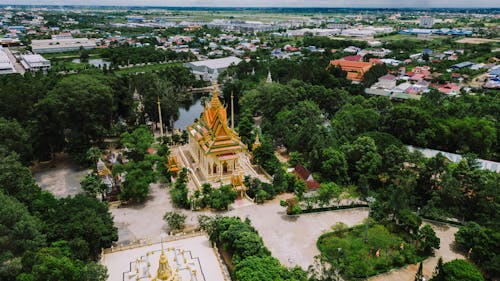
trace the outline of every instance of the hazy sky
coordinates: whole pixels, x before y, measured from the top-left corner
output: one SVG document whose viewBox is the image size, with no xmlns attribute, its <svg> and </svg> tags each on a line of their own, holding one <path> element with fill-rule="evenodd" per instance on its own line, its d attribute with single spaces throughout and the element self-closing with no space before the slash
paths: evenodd
<svg viewBox="0 0 500 281">
<path fill-rule="evenodd" d="M 0 4 L 9 4 L 13 5 L 32 4 L 44 5 L 48 4 L 55 5 L 94 5 L 127 6 L 191 6 L 214 7 L 390 7 L 392 8 L 405 7 L 427 8 L 432 7 L 500 7 L 500 0 L 401 0 L 181 0 L 88 0 L 84 1 L 80 0 L 0 0 Z"/>
</svg>

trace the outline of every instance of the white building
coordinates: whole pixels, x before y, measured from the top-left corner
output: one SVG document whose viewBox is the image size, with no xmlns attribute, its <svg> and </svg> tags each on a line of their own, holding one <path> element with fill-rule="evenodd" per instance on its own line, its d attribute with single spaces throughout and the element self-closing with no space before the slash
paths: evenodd
<svg viewBox="0 0 500 281">
<path fill-rule="evenodd" d="M 306 34 L 311 34 L 314 36 L 330 36 L 337 35 L 341 33 L 341 29 L 322 29 L 316 28 L 312 29 L 308 28 L 302 28 L 304 29 L 292 30 L 287 30 L 286 35 L 290 37 L 291 36 L 303 36 Z"/>
<path fill-rule="evenodd" d="M 230 57 L 213 59 L 202 61 L 189 62 L 184 64 L 187 67 L 191 69 L 194 75 L 199 75 L 202 79 L 206 80 L 210 80 L 217 79 L 218 74 L 222 72 L 227 69 L 231 65 L 237 65 L 242 61 L 238 57 L 232 56 Z"/>
<path fill-rule="evenodd" d="M 392 89 L 396 87 L 397 78 L 394 76 L 390 74 L 388 74 L 378 78 L 379 82 L 377 83 L 380 88 L 387 89 Z"/>
<path fill-rule="evenodd" d="M 75 38 L 71 39 L 59 39 L 37 40 L 32 40 L 32 51 L 36 53 L 49 53 L 66 52 L 79 50 L 81 46 L 85 49 L 92 49 L 96 48 L 96 44 L 95 39 L 79 38 Z"/>
<path fill-rule="evenodd" d="M 16 73 L 14 66 L 10 60 L 7 54 L 4 52 L 2 47 L 0 47 L 0 74 L 7 74 Z"/>
<path fill-rule="evenodd" d="M 34 55 L 21 55 L 21 63 L 25 70 L 34 72 L 37 71 L 47 71 L 51 68 L 51 64 L 50 61 L 37 54 L 32 54 Z"/>
<path fill-rule="evenodd" d="M 434 18 L 429 16 L 424 16 L 419 19 L 419 23 L 420 27 L 427 28 L 432 28 L 434 24 Z"/>
</svg>

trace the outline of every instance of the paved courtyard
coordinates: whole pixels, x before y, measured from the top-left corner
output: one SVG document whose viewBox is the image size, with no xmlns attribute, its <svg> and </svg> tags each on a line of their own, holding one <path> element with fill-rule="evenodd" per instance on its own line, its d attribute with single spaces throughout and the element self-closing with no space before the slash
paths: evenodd
<svg viewBox="0 0 500 281">
<path fill-rule="evenodd" d="M 367 217 L 367 209 L 359 209 L 309 214 L 291 217 L 285 214 L 285 209 L 279 205 L 279 201 L 287 194 L 283 195 L 263 205 L 257 205 L 238 207 L 226 212 L 218 212 L 217 214 L 228 216 L 237 216 L 245 220 L 247 216 L 263 238 L 265 244 L 271 251 L 274 256 L 287 266 L 299 265 L 305 269 L 313 263 L 314 257 L 320 253 L 316 247 L 317 238 L 323 233 L 328 231 L 336 222 L 343 222 L 350 226 L 362 223 L 363 219 Z M 197 224 L 197 216 L 202 215 L 214 215 L 214 212 L 192 212 L 185 210 L 179 210 L 173 207 L 167 189 L 163 189 L 156 185 L 151 186 L 151 197 L 145 204 L 138 206 L 115 208 L 111 210 L 114 217 L 115 224 L 119 229 L 120 242 L 142 239 L 157 239 L 166 229 L 166 225 L 161 218 L 166 211 L 175 210 L 185 213 L 188 217 L 186 221 L 187 226 Z"/>
<path fill-rule="evenodd" d="M 193 280 L 208 281 L 225 280 L 215 252 L 210 243 L 205 235 L 164 243 L 164 247 L 168 262 L 174 271 L 184 280 L 191 280 L 192 270 L 195 270 L 197 278 L 193 278 Z M 140 275 L 146 277 L 150 274 L 154 277 L 159 266 L 159 258 L 162 246 L 158 243 L 151 245 L 105 254 L 101 262 L 108 268 L 108 281 L 135 280 L 137 269 Z M 136 264 L 137 259 L 142 259 L 142 263 Z M 172 248 L 176 249 L 174 254 Z M 183 250 L 186 254 L 181 254 Z M 146 266 L 149 262 L 150 267 Z"/>
</svg>

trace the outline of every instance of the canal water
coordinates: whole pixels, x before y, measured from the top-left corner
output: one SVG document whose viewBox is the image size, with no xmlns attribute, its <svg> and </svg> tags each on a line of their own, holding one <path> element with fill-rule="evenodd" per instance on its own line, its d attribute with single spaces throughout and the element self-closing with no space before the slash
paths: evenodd
<svg viewBox="0 0 500 281">
<path fill-rule="evenodd" d="M 179 109 L 179 114 L 180 112 L 179 118 L 176 122 L 175 120 L 174 126 L 176 129 L 185 130 L 187 126 L 191 125 L 194 121 L 196 119 L 200 118 L 200 116 L 203 111 L 203 106 L 201 102 L 201 99 L 197 99 L 194 103 L 189 106 L 183 107 L 182 105 Z"/>
</svg>

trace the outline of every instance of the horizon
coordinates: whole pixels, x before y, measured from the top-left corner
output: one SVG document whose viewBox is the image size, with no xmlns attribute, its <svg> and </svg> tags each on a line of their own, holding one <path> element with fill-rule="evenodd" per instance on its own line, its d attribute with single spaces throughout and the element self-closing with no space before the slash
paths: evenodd
<svg viewBox="0 0 500 281">
<path fill-rule="evenodd" d="M 39 6 L 62 7 L 66 6 L 79 7 L 150 7 L 173 8 L 205 8 L 209 9 L 226 8 L 317 8 L 344 9 L 449 9 L 491 9 L 500 8 L 500 1 L 480 0 L 474 1 L 474 4 L 467 0 L 411 0 L 407 1 L 402 5 L 399 0 L 381 0 L 377 1 L 359 0 L 355 2 L 347 0 L 338 0 L 334 2 L 330 0 L 314 0 L 310 1 L 296 0 L 252 0 L 242 3 L 232 0 L 185 0 L 181 5 L 178 1 L 170 0 L 144 0 L 138 5 L 137 1 L 127 0 L 89 0 L 84 4 L 77 0 L 43 0 L 39 1 L 33 0 L 0 0 L 0 6 Z"/>
</svg>

